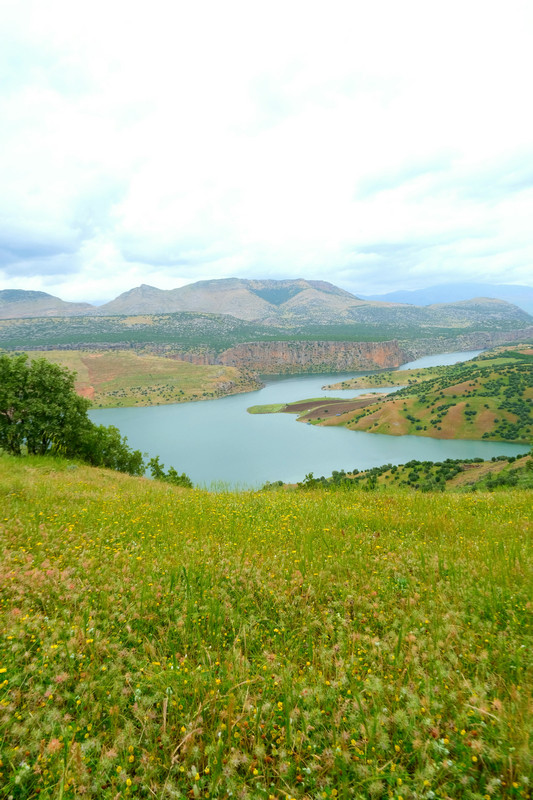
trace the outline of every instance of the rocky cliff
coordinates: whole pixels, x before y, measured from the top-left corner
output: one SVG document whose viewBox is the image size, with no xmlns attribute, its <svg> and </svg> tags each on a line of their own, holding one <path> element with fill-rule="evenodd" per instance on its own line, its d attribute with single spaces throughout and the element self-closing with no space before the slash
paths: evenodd
<svg viewBox="0 0 533 800">
<path fill-rule="evenodd" d="M 410 360 L 437 353 L 473 350 L 481 350 L 509 343 L 527 341 L 533 338 L 533 326 L 514 331 L 496 331 L 492 332 L 482 331 L 461 334 L 454 337 L 434 337 L 422 338 L 410 341 L 400 342 L 401 351 L 406 355 L 405 361 Z"/>
<path fill-rule="evenodd" d="M 255 342 L 239 344 L 218 354 L 208 350 L 202 352 L 180 351 L 175 353 L 175 357 L 197 364 L 219 364 L 250 369 L 266 374 L 293 373 L 311 371 L 335 371 L 339 372 L 369 369 L 384 369 L 396 367 L 405 360 L 405 354 L 396 341 L 381 342 L 291 341 L 277 341 L 275 342 Z"/>
</svg>

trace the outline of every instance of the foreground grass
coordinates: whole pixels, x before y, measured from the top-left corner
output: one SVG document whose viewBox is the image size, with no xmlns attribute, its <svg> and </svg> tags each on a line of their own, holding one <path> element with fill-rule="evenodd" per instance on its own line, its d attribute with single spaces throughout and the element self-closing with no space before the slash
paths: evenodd
<svg viewBox="0 0 533 800">
<path fill-rule="evenodd" d="M 83 396 L 88 397 L 95 408 L 142 406 L 165 404 L 206 399 L 257 389 L 260 385 L 256 377 L 237 368 L 218 365 L 199 365 L 170 358 L 124 350 L 102 351 L 51 350 L 29 352 L 30 357 L 42 357 L 76 372 L 76 391 Z"/>
<path fill-rule="evenodd" d="M 211 494 L 44 459 L 24 460 L 4 457 L 0 458 L 1 627 L 0 652 L 0 793 L 13 798 L 135 797 L 350 798 L 529 798 L 531 702 L 531 492 L 411 495 L 406 492 L 288 492 Z"/>
</svg>

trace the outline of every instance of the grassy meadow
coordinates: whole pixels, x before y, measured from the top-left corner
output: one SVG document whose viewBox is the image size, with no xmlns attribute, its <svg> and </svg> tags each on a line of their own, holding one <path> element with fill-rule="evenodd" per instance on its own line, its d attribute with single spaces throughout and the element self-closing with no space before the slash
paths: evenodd
<svg viewBox="0 0 533 800">
<path fill-rule="evenodd" d="M 176 359 L 148 354 L 139 354 L 132 350 L 93 351 L 73 350 L 52 350 L 48 351 L 29 351 L 30 358 L 45 358 L 76 373 L 76 391 L 91 400 L 92 406 L 98 408 L 144 406 L 208 399 L 259 388 L 260 384 L 255 377 L 234 367 L 215 365 L 198 365 Z"/>
<path fill-rule="evenodd" d="M 531 756 L 531 490 L 468 494 L 308 490 L 235 493 L 177 489 L 167 484 L 44 458 L 1 457 L 0 462 L 0 615 L 0 796 L 8 798 L 249 798 L 313 800 L 324 798 L 530 798 Z"/>
</svg>

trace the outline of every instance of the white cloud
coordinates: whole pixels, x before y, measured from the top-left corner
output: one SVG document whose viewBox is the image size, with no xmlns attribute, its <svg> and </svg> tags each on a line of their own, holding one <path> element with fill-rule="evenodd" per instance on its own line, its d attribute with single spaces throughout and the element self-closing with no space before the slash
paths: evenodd
<svg viewBox="0 0 533 800">
<path fill-rule="evenodd" d="M 7 3 L 0 35 L 0 232 L 0 287 L 43 288 L 67 299 L 106 299 L 143 281 L 167 288 L 198 279 L 231 275 L 326 278 L 359 293 L 425 285 L 446 280 L 489 278 L 496 282 L 530 283 L 533 246 L 530 221 L 533 175 L 529 169 L 533 128 L 529 105 L 533 23 L 531 3 L 517 0 L 493 8 L 480 1 L 437 4 L 421 0 L 323 3 L 298 1 L 269 3 L 157 0 L 151 3 L 95 0 L 84 7 L 66 0 Z"/>
</svg>

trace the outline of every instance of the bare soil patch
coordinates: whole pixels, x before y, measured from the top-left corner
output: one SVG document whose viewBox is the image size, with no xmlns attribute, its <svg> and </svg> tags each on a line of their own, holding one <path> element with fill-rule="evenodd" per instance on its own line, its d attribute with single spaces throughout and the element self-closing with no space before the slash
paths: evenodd
<svg viewBox="0 0 533 800">
<path fill-rule="evenodd" d="M 321 418 L 325 415 L 330 415 L 339 416 L 362 408 L 377 402 L 377 398 L 374 395 L 372 398 L 360 399 L 349 401 L 342 400 L 336 401 L 335 400 L 329 401 L 320 400 L 296 403 L 286 407 L 283 411 L 285 413 L 297 413 L 302 414 L 301 419 L 305 421 Z"/>
<path fill-rule="evenodd" d="M 77 393 L 81 396 L 86 398 L 92 401 L 95 396 L 95 390 L 93 386 L 89 386 L 77 387 Z"/>
</svg>

